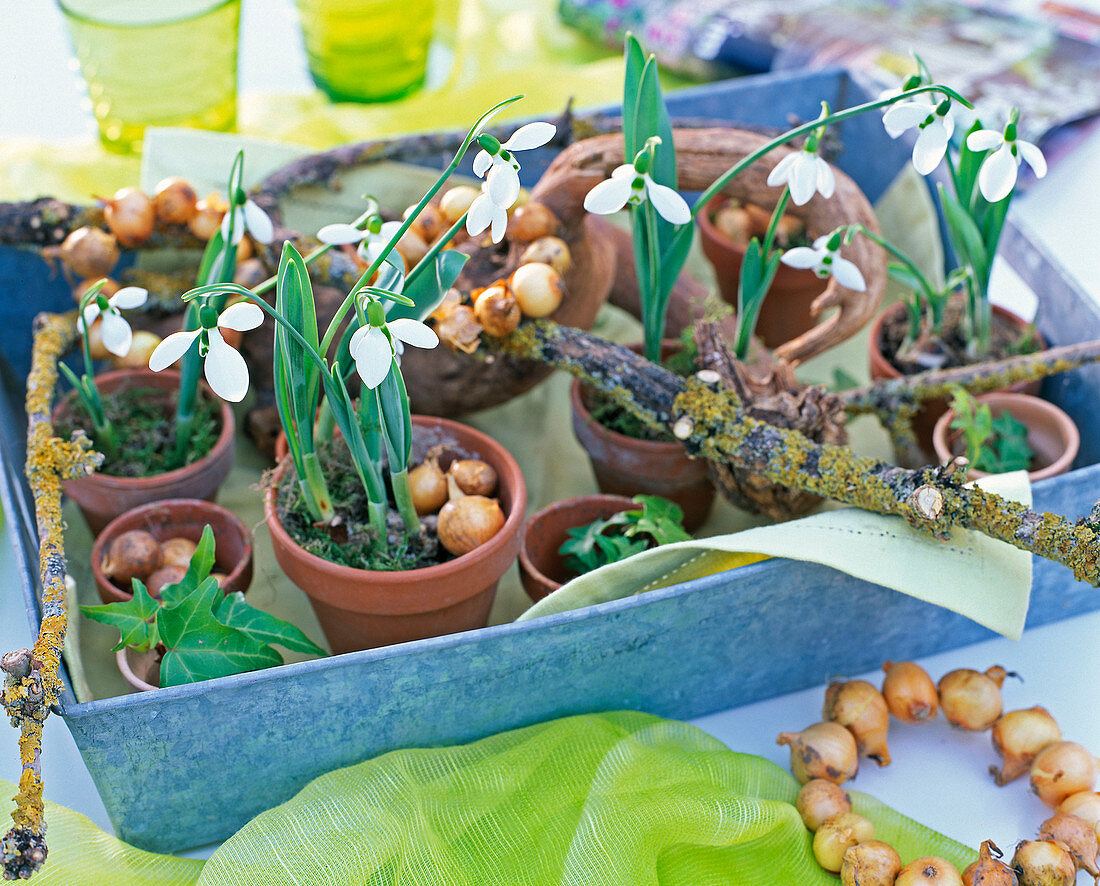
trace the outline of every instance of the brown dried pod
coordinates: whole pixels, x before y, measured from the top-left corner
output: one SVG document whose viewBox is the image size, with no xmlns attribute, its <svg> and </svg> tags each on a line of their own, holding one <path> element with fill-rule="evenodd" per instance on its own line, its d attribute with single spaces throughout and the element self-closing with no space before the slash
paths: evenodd
<svg viewBox="0 0 1100 886">
<path fill-rule="evenodd" d="M 840 871 L 842 886 L 893 886 L 896 877 L 902 867 L 902 861 L 897 851 L 887 843 L 875 840 L 868 840 L 848 849 L 844 854 Z"/>
<path fill-rule="evenodd" d="M 1062 801 L 1057 811 L 1074 815 L 1088 822 L 1092 825 L 1099 841 L 1100 839 L 1100 792 L 1086 790 L 1072 794 Z"/>
<path fill-rule="evenodd" d="M 192 186 L 182 177 L 169 177 L 160 181 L 154 189 L 153 202 L 157 218 L 166 224 L 177 225 L 187 224 L 197 211 L 198 196 Z"/>
<path fill-rule="evenodd" d="M 1076 870 L 1071 853 L 1064 847 L 1054 842 L 1044 840 L 1028 841 L 1018 842 L 1011 865 L 1018 878 L 1019 886 L 1073 886 L 1076 880 Z"/>
<path fill-rule="evenodd" d="M 472 307 L 460 304 L 455 306 L 440 319 L 436 320 L 436 331 L 441 341 L 453 349 L 467 353 L 473 353 L 479 346 L 482 327 L 477 321 Z"/>
<path fill-rule="evenodd" d="M 535 240 L 525 249 L 520 258 L 521 265 L 535 262 L 547 264 L 560 274 L 564 274 L 572 264 L 571 252 L 565 241 L 555 236 L 547 236 Z"/>
<path fill-rule="evenodd" d="M 504 525 L 505 517 L 498 503 L 494 500 L 478 495 L 465 495 L 445 503 L 439 513 L 437 525 L 438 539 L 445 549 L 456 556 L 468 553 L 491 539 Z"/>
<path fill-rule="evenodd" d="M 904 866 L 898 874 L 895 880 L 895 886 L 961 886 L 962 880 L 960 873 L 949 861 L 940 857 L 928 856 L 915 859 Z"/>
<path fill-rule="evenodd" d="M 535 202 L 530 202 L 514 210 L 509 220 L 505 235 L 508 240 L 515 243 L 529 243 L 546 236 L 556 235 L 560 226 L 560 222 L 551 210 L 543 204 Z"/>
<path fill-rule="evenodd" d="M 124 588 L 129 589 L 131 579 L 135 577 L 143 579 L 155 572 L 161 566 L 161 551 L 157 540 L 149 533 L 143 530 L 133 530 L 123 533 L 113 539 L 100 563 L 100 568 L 104 575 Z"/>
<path fill-rule="evenodd" d="M 162 565 L 177 565 L 188 566 L 197 546 L 192 540 L 182 537 L 173 537 L 160 544 Z"/>
<path fill-rule="evenodd" d="M 989 770 L 998 785 L 1005 785 L 1029 770 L 1036 754 L 1044 748 L 1062 740 L 1060 728 L 1050 713 L 1039 705 L 1032 708 L 1007 712 L 995 722 L 991 735 L 994 750 L 1003 760 L 1002 767 L 990 766 Z"/>
<path fill-rule="evenodd" d="M 532 262 L 518 267 L 509 280 L 509 286 L 523 315 L 534 318 L 542 318 L 550 316 L 560 306 L 564 293 L 564 288 L 561 275 L 549 265 L 539 262 Z"/>
<path fill-rule="evenodd" d="M 873 824 L 866 818 L 855 813 L 847 812 L 826 820 L 815 833 L 812 845 L 814 856 L 822 868 L 835 873 L 840 872 L 845 854 L 850 848 L 873 838 L 874 831 Z"/>
<path fill-rule="evenodd" d="M 1041 824 L 1037 835 L 1039 840 L 1050 840 L 1062 844 L 1070 851 L 1077 869 L 1084 870 L 1096 879 L 1100 877 L 1100 869 L 1097 865 L 1097 856 L 1100 851 L 1094 827 L 1087 821 L 1073 814 L 1058 812 Z"/>
<path fill-rule="evenodd" d="M 903 722 L 915 725 L 933 720 L 938 712 L 939 704 L 936 686 L 923 668 L 913 662 L 895 662 L 887 661 L 882 665 L 885 676 L 882 693 L 892 715 Z"/>
<path fill-rule="evenodd" d="M 110 200 L 105 200 L 104 216 L 110 230 L 117 237 L 120 244 L 127 247 L 135 246 L 147 240 L 152 233 L 156 219 L 156 213 L 152 199 L 142 190 L 135 187 L 125 187 L 118 190 Z"/>
<path fill-rule="evenodd" d="M 58 249 L 58 254 L 64 264 L 78 277 L 98 279 L 107 276 L 118 262 L 120 254 L 116 237 L 109 233 L 98 228 L 84 226 L 72 232 L 67 236 Z"/>
<path fill-rule="evenodd" d="M 435 321 L 440 321 L 455 307 L 462 303 L 463 297 L 461 292 L 457 289 L 453 287 L 445 291 L 442 301 L 429 315 L 428 319 Z"/>
<path fill-rule="evenodd" d="M 486 462 L 476 459 L 461 459 L 455 461 L 448 467 L 447 474 L 453 477 L 460 490 L 467 495 L 475 495 L 490 496 L 496 489 L 498 478 L 496 470 Z"/>
<path fill-rule="evenodd" d="M 1003 853 L 992 841 L 987 840 L 981 844 L 979 859 L 965 868 L 961 875 L 964 886 L 1015 886 L 1016 880 L 1013 870 L 1007 865 L 999 860 Z"/>
<path fill-rule="evenodd" d="M 851 803 L 849 795 L 838 785 L 826 779 L 815 778 L 808 781 L 800 790 L 796 800 L 796 807 L 807 829 L 815 831 L 827 820 L 837 815 L 851 811 Z"/>
<path fill-rule="evenodd" d="M 1067 797 L 1082 791 L 1093 791 L 1097 777 L 1096 760 L 1086 748 L 1075 742 L 1063 741 L 1048 746 L 1037 754 L 1031 766 L 1030 778 L 1031 788 L 1046 805 L 1056 809 Z"/>
<path fill-rule="evenodd" d="M 488 335 L 495 337 L 504 337 L 516 330 L 522 317 L 520 309 L 515 298 L 509 290 L 501 286 L 493 286 L 485 290 L 478 298 L 474 306 L 474 312 L 477 320 Z"/>
<path fill-rule="evenodd" d="M 150 594 L 155 597 L 159 597 L 164 587 L 170 584 L 178 583 L 186 576 L 187 566 L 176 564 L 161 567 L 149 576 L 145 583 Z"/>
<path fill-rule="evenodd" d="M 992 726 L 1003 712 L 1003 700 L 1000 689 L 1005 673 L 1003 668 L 997 666 L 984 674 L 975 670 L 966 668 L 953 670 L 942 677 L 938 685 L 940 706 L 946 718 L 952 726 L 971 731 L 984 731 Z"/>
<path fill-rule="evenodd" d="M 448 487 L 446 479 L 435 458 L 430 458 L 410 470 L 408 477 L 413 504 L 418 516 L 433 514 L 440 509 L 448 499 Z"/>
<path fill-rule="evenodd" d="M 840 784 L 855 776 L 858 769 L 858 754 L 854 737 L 847 729 L 834 722 L 820 722 L 812 725 L 798 733 L 781 733 L 777 738 L 777 744 L 790 746 L 790 770 L 802 785 L 814 778 L 821 778 Z"/>
<path fill-rule="evenodd" d="M 822 715 L 825 720 L 836 722 L 848 729 L 856 740 L 858 753 L 873 758 L 881 767 L 889 764 L 890 756 L 887 744 L 887 735 L 889 723 L 889 712 L 885 699 L 876 687 L 866 681 L 856 680 L 831 684 L 826 692 Z"/>
</svg>

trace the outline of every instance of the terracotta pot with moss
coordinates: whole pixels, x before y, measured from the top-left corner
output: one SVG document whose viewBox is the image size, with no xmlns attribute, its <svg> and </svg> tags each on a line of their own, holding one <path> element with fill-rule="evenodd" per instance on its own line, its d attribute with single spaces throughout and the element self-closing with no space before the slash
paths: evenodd
<svg viewBox="0 0 1100 886">
<path fill-rule="evenodd" d="M 870 329 L 868 348 L 871 378 L 875 381 L 898 378 L 928 369 L 967 365 L 967 361 L 958 355 L 965 344 L 958 328 L 962 313 L 962 301 L 954 298 L 944 315 L 950 339 L 946 358 L 942 365 L 922 365 L 915 361 L 907 364 L 898 358 L 897 353 L 907 324 L 905 303 L 896 303 L 878 316 Z M 1044 338 L 1030 323 L 1000 306 L 992 305 L 994 360 L 1018 353 L 1043 349 L 1047 346 Z M 918 442 L 927 455 L 934 455 L 933 430 L 938 420 L 948 409 L 947 400 L 939 399 L 924 402 L 913 418 L 913 428 Z M 1040 381 L 1014 383 L 1007 391 L 1037 396 L 1041 385 Z M 933 358 L 938 362 L 939 354 Z"/>
<path fill-rule="evenodd" d="M 574 380 L 571 389 L 572 424 L 575 436 L 588 455 L 599 490 L 604 494 L 631 497 L 637 494 L 659 495 L 676 503 L 683 511 L 685 528 L 691 533 L 705 522 L 713 505 L 715 491 L 705 459 L 691 457 L 680 442 L 667 435 L 633 436 L 603 424 L 615 411 L 602 407 L 598 392 Z M 680 342 L 666 339 L 662 344 L 662 357 L 666 360 L 680 349 Z M 641 353 L 642 345 L 630 345 L 635 352 Z M 622 420 L 630 425 L 632 417 L 623 415 Z M 635 419 L 638 433 L 645 430 Z"/>
<path fill-rule="evenodd" d="M 290 463 L 285 459 L 276 470 L 265 496 L 265 515 L 276 558 L 285 575 L 307 595 L 334 653 L 338 654 L 475 629 L 487 625 L 498 582 L 515 560 L 519 549 L 526 506 L 526 487 L 517 462 L 500 444 L 478 430 L 441 418 L 414 415 L 414 464 L 426 450 L 438 445 L 442 450 L 441 467 L 454 458 L 482 460 L 494 469 L 499 483 L 494 494 L 504 515 L 504 523 L 489 539 L 468 553 L 451 557 L 440 551 L 439 561 L 422 567 L 388 571 L 362 568 L 328 559 L 306 548 L 345 556 L 349 548 L 339 551 L 328 546 L 323 536 L 304 537 L 301 522 L 289 505 L 295 484 L 285 484 Z"/>
<path fill-rule="evenodd" d="M 95 379 L 106 408 L 119 411 L 114 420 L 122 438 L 130 437 L 132 444 L 117 466 L 107 462 L 95 474 L 64 482 L 64 493 L 76 502 L 93 535 L 98 535 L 113 518 L 149 502 L 177 498 L 195 498 L 213 501 L 233 466 L 235 422 L 230 406 L 216 397 L 205 384 L 199 385 L 207 419 L 197 435 L 188 462 L 181 466 L 172 466 L 171 455 L 174 446 L 173 419 L 180 376 L 176 371 L 153 372 L 147 369 L 122 369 L 99 374 Z M 73 412 L 74 399 L 70 396 L 58 403 L 51 416 L 55 431 L 62 436 L 81 424 Z M 141 409 L 141 431 L 133 434 L 127 420 L 133 418 L 135 409 Z"/>
</svg>

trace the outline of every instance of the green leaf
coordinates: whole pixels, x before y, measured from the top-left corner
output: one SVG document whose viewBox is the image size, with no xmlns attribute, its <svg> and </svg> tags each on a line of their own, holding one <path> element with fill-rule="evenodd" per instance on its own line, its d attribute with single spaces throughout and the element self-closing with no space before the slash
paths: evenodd
<svg viewBox="0 0 1100 886">
<path fill-rule="evenodd" d="M 918 294 L 923 293 L 923 281 L 907 267 L 899 263 L 892 263 L 888 264 L 888 272 L 889 278 Z"/>
<path fill-rule="evenodd" d="M 938 188 L 952 243 L 961 260 L 972 267 L 978 280 L 988 280 L 990 265 L 989 256 L 986 251 L 982 236 L 973 218 L 940 184 Z"/>
<path fill-rule="evenodd" d="M 991 432 L 990 457 L 982 459 L 979 469 L 995 473 L 1003 473 L 1018 470 L 1029 470 L 1035 452 L 1027 441 L 1028 431 L 1026 426 L 1006 411 L 992 419 Z"/>
<path fill-rule="evenodd" d="M 127 646 L 131 646 L 140 651 L 147 651 L 158 643 L 157 629 L 154 621 L 160 609 L 160 605 L 148 592 L 143 582 L 135 577 L 132 581 L 133 596 L 131 600 L 95 606 L 82 606 L 81 611 L 86 617 L 118 628 L 120 632 L 120 641 L 112 651 L 117 651 Z"/>
<path fill-rule="evenodd" d="M 627 163 L 631 161 L 645 142 L 645 136 L 638 142 L 637 137 L 636 111 L 643 71 L 646 63 L 645 55 L 640 43 L 632 34 L 628 33 L 625 40 L 624 57 L 625 76 L 624 83 L 623 117 L 624 149 Z"/>
<path fill-rule="evenodd" d="M 238 248 L 235 244 L 227 246 L 219 227 L 204 249 L 196 279 L 196 285 L 201 286 L 232 281 L 236 270 L 236 257 Z"/>
<path fill-rule="evenodd" d="M 165 605 L 174 605 L 197 588 L 204 581 L 208 578 L 215 562 L 215 540 L 212 528 L 206 525 L 192 555 L 185 575 L 179 582 L 166 585 L 162 588 L 160 596 Z"/>
<path fill-rule="evenodd" d="M 161 687 L 171 686 L 264 668 L 283 663 L 279 653 L 242 631 L 222 624 L 214 615 L 214 605 L 223 597 L 215 579 L 210 578 L 174 606 L 164 608 L 157 619 L 162 642 L 169 648 L 161 663 Z"/>
<path fill-rule="evenodd" d="M 990 151 L 983 151 L 975 152 L 968 147 L 967 142 L 969 135 L 983 128 L 980 120 L 976 119 L 962 139 L 959 150 L 959 157 L 954 181 L 957 199 L 963 206 L 970 207 L 974 204 L 975 199 L 983 200 L 977 187 L 977 179 L 982 163 Z"/>
<path fill-rule="evenodd" d="M 225 596 L 217 608 L 215 614 L 218 620 L 226 626 L 242 631 L 254 639 L 269 645 L 277 644 L 291 650 L 325 657 L 325 651 L 311 640 L 297 627 L 268 613 L 250 606 L 240 591 Z"/>
<path fill-rule="evenodd" d="M 395 358 L 392 361 L 391 370 L 375 390 L 382 427 L 390 459 L 390 471 L 394 474 L 406 469 L 411 450 L 411 420 L 408 396 L 399 367 Z"/>
<path fill-rule="evenodd" d="M 399 294 L 403 292 L 405 275 L 404 261 L 395 250 L 391 250 L 383 259 L 377 271 L 377 277 L 373 285 L 376 288 Z"/>
<path fill-rule="evenodd" d="M 424 321 L 441 303 L 447 290 L 451 288 L 458 278 L 469 256 L 456 250 L 445 250 L 437 255 L 431 266 L 427 267 L 408 282 L 404 294 L 414 301 L 414 307 L 396 304 L 387 307 L 387 319 L 409 318 Z"/>
</svg>

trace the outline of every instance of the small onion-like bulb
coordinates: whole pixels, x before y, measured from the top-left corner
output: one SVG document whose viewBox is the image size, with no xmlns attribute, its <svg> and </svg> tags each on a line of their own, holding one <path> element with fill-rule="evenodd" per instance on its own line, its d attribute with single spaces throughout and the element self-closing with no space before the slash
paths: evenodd
<svg viewBox="0 0 1100 886">
<path fill-rule="evenodd" d="M 121 357 L 113 354 L 109 355 L 111 365 L 116 368 L 137 369 L 146 368 L 152 353 L 163 340 L 157 334 L 147 330 L 135 330 L 133 334 L 130 347 L 126 354 Z"/>
<path fill-rule="evenodd" d="M 78 277 L 99 279 L 108 275 L 118 261 L 120 254 L 116 237 L 98 228 L 84 226 L 70 233 L 59 247 L 58 253 L 63 263 Z"/>
<path fill-rule="evenodd" d="M 890 756 L 887 744 L 887 734 L 889 723 L 889 712 L 885 699 L 876 687 L 866 681 L 856 680 L 831 684 L 826 692 L 822 715 L 825 720 L 836 722 L 848 729 L 855 739 L 858 753 L 873 758 L 881 767 L 889 764 Z"/>
<path fill-rule="evenodd" d="M 565 241 L 555 236 L 547 236 L 535 240 L 525 249 L 520 258 L 520 265 L 535 262 L 547 264 L 560 274 L 564 274 L 568 270 L 572 263 L 570 250 Z"/>
<path fill-rule="evenodd" d="M 845 853 L 854 846 L 873 838 L 874 832 L 873 824 L 866 818 L 855 813 L 847 812 L 834 817 L 824 822 L 816 832 L 813 839 L 812 848 L 815 857 L 821 867 L 834 873 L 840 872 Z"/>
<path fill-rule="evenodd" d="M 957 869 L 948 860 L 934 856 L 928 856 L 915 859 L 903 867 L 895 880 L 895 886 L 962 886 L 962 878 Z"/>
<path fill-rule="evenodd" d="M 513 294 L 505 286 L 491 286 L 479 295 L 474 307 L 474 313 L 477 321 L 488 335 L 495 337 L 505 337 L 517 328 L 522 317 L 521 311 Z"/>
<path fill-rule="evenodd" d="M 1068 797 L 1081 791 L 1092 791 L 1096 783 L 1097 773 L 1096 761 L 1087 749 L 1075 742 L 1062 741 L 1045 748 L 1036 755 L 1031 767 L 1030 779 L 1032 791 L 1048 806 L 1056 808 Z"/>
<path fill-rule="evenodd" d="M 103 360 L 112 356 L 105 346 L 102 339 L 102 325 L 101 321 L 98 317 L 90 327 L 86 328 L 83 333 L 88 345 L 90 355 L 93 360 Z"/>
<path fill-rule="evenodd" d="M 798 733 L 781 733 L 777 738 L 777 744 L 790 746 L 790 770 L 802 785 L 814 778 L 822 778 L 840 784 L 855 776 L 858 769 L 858 754 L 854 737 L 845 727 L 833 722 L 821 722 L 810 726 Z"/>
<path fill-rule="evenodd" d="M 133 187 L 125 187 L 118 190 L 111 200 L 105 201 L 104 217 L 109 227 L 121 245 L 129 247 L 137 245 L 147 240 L 152 233 L 155 224 L 156 214 L 152 199 L 141 189 Z"/>
<path fill-rule="evenodd" d="M 453 225 L 464 213 L 468 211 L 473 202 L 481 193 L 479 189 L 466 185 L 461 185 L 450 188 L 440 199 L 439 210 L 447 223 Z"/>
<path fill-rule="evenodd" d="M 1003 712 L 1003 700 L 1000 689 L 1005 673 L 1003 669 L 996 666 L 984 674 L 972 669 L 956 669 L 943 676 L 938 685 L 940 705 L 946 718 L 952 726 L 971 731 L 984 731 L 992 726 Z"/>
<path fill-rule="evenodd" d="M 175 564 L 162 566 L 149 576 L 146 581 L 147 589 L 152 596 L 159 598 L 164 587 L 182 581 L 186 574 L 188 566 Z"/>
<path fill-rule="evenodd" d="M 469 553 L 495 536 L 505 523 L 505 517 L 498 503 L 491 499 L 477 495 L 467 495 L 447 502 L 439 512 L 437 530 L 439 540 L 446 550 L 457 556 Z"/>
<path fill-rule="evenodd" d="M 892 662 L 888 661 L 883 664 L 885 675 L 882 692 L 892 715 L 903 722 L 915 725 L 933 720 L 938 713 L 939 701 L 935 685 L 925 670 L 915 662 Z"/>
<path fill-rule="evenodd" d="M 228 202 L 217 192 L 212 192 L 197 203 L 195 213 L 187 222 L 189 230 L 200 240 L 208 241 L 219 231 L 223 218 L 229 207 Z"/>
<path fill-rule="evenodd" d="M 558 272 L 548 264 L 540 262 L 531 262 L 518 267 L 509 280 L 509 286 L 522 313 L 531 318 L 543 318 L 553 314 L 561 304 L 564 292 L 562 280 Z"/>
<path fill-rule="evenodd" d="M 529 202 L 513 211 L 507 226 L 506 235 L 509 241 L 519 243 L 530 243 L 543 237 L 556 235 L 559 227 L 559 221 L 552 211 L 543 204 L 535 202 Z"/>
<path fill-rule="evenodd" d="M 992 841 L 987 840 L 982 843 L 978 860 L 972 863 L 964 869 L 961 876 L 964 886 L 1016 886 L 1016 879 L 1013 870 L 1007 865 L 999 860 L 1003 853 Z"/>
<path fill-rule="evenodd" d="M 197 547 L 196 543 L 187 538 L 181 537 L 174 537 L 160 543 L 162 565 L 180 565 L 187 567 Z"/>
<path fill-rule="evenodd" d="M 1034 841 L 1021 841 L 1017 846 L 1011 865 L 1017 875 L 1019 886 L 1073 886 L 1076 880 L 1076 869 L 1070 852 L 1064 847 L 1050 841 L 1038 840 Z"/>
<path fill-rule="evenodd" d="M 712 223 L 717 230 L 742 248 L 747 246 L 753 233 L 751 216 L 741 205 L 725 205 L 713 216 Z"/>
<path fill-rule="evenodd" d="M 1091 823 L 1073 814 L 1059 812 L 1042 823 L 1037 834 L 1039 840 L 1050 840 L 1061 844 L 1067 848 L 1072 856 L 1077 869 L 1086 871 L 1095 879 L 1100 877 L 1100 869 L 1097 865 L 1098 843 L 1094 827 Z"/>
<path fill-rule="evenodd" d="M 113 539 L 101 561 L 100 566 L 102 573 L 128 590 L 130 586 L 131 579 L 135 577 L 143 579 L 155 571 L 161 564 L 161 551 L 157 540 L 149 533 L 143 530 L 131 530 L 121 534 Z"/>
<path fill-rule="evenodd" d="M 1048 711 L 1039 705 L 1032 708 L 1008 712 L 999 718 L 993 726 L 991 737 L 995 752 L 1004 759 L 1001 767 L 991 766 L 989 770 L 998 785 L 1003 786 L 1028 771 L 1036 755 L 1047 746 L 1062 740 L 1061 731 L 1056 721 Z"/>
<path fill-rule="evenodd" d="M 468 495 L 476 495 L 489 496 L 495 491 L 498 480 L 497 472 L 491 465 L 478 459 L 462 459 L 452 462 L 448 469 L 447 473 L 454 478 L 456 484 L 461 491 Z"/>
<path fill-rule="evenodd" d="M 193 187 L 184 179 L 179 177 L 170 177 L 162 180 L 156 185 L 153 195 L 153 203 L 157 218 L 167 224 L 178 225 L 186 224 L 196 214 L 198 199 Z"/>
<path fill-rule="evenodd" d="M 448 486 L 443 472 L 434 458 L 430 458 L 410 470 L 408 477 L 413 504 L 418 516 L 435 513 L 448 501 Z"/>
<path fill-rule="evenodd" d="M 1092 791 L 1081 791 L 1068 796 L 1058 807 L 1058 811 L 1074 815 L 1090 823 L 1093 827 L 1100 841 L 1100 792 Z"/>
<path fill-rule="evenodd" d="M 814 778 L 807 782 L 801 789 L 796 800 L 796 807 L 807 829 L 815 832 L 826 820 L 851 811 L 851 803 L 849 795 L 838 785 L 826 779 Z"/>
<path fill-rule="evenodd" d="M 447 225 L 440 208 L 432 204 L 427 204 L 410 226 L 409 230 L 414 231 L 425 243 L 432 243 L 445 232 Z M 403 220 L 407 219 L 417 207 L 413 205 L 408 207 L 403 214 Z"/>
<path fill-rule="evenodd" d="M 882 841 L 868 840 L 848 849 L 843 856 L 840 874 L 843 886 L 893 886 L 896 877 L 902 866 L 901 858 L 893 847 Z"/>
</svg>

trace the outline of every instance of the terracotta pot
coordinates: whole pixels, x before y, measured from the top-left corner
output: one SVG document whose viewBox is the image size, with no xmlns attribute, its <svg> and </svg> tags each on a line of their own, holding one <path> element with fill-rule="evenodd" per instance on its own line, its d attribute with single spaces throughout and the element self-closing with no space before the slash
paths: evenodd
<svg viewBox="0 0 1100 886">
<path fill-rule="evenodd" d="M 1050 402 L 1028 394 L 1004 392 L 994 392 L 977 397 L 977 402 L 988 404 L 994 418 L 1006 411 L 1028 428 L 1027 441 L 1034 453 L 1029 479 L 1033 482 L 1064 473 L 1069 470 L 1078 451 L 1080 440 L 1079 431 L 1072 419 L 1062 410 Z M 941 463 L 965 452 L 965 441 L 961 432 L 952 430 L 950 424 L 956 414 L 949 410 L 936 421 L 933 434 L 935 452 Z M 971 480 L 989 476 L 986 472 L 971 469 L 967 473 Z"/>
<path fill-rule="evenodd" d="M 215 535 L 215 572 L 225 573 L 227 578 L 220 583 L 225 593 L 248 590 L 253 576 L 253 542 L 251 532 L 241 519 L 225 508 L 211 502 L 195 499 L 170 499 L 147 504 L 129 511 L 112 520 L 97 537 L 92 547 L 91 564 L 99 594 L 104 603 L 129 601 L 133 597 L 130 589 L 115 583 L 102 572 L 101 563 L 112 542 L 121 534 L 133 530 L 146 530 L 159 542 L 181 536 L 197 543 L 206 525 L 210 525 Z"/>
<path fill-rule="evenodd" d="M 160 659 L 156 651 L 139 652 L 128 646 L 116 652 L 116 663 L 124 680 L 137 691 L 148 691 L 158 689 L 160 676 Z"/>
<path fill-rule="evenodd" d="M 768 293 L 761 306 L 754 333 L 770 348 L 775 348 L 798 337 L 818 324 L 810 311 L 814 300 L 824 292 L 828 283 L 809 270 L 793 268 L 780 263 Z M 746 249 L 731 239 L 714 226 L 710 217 L 728 201 L 728 196 L 719 194 L 709 202 L 696 219 L 700 235 L 700 241 L 704 254 L 713 266 L 720 295 L 725 302 L 737 308 L 740 276 Z"/>
<path fill-rule="evenodd" d="M 498 496 L 507 521 L 498 533 L 476 550 L 439 565 L 401 572 L 370 571 L 334 564 L 304 550 L 288 536 L 279 519 L 276 504 L 277 488 L 287 465 L 281 463 L 265 496 L 265 515 L 277 561 L 287 576 L 307 594 L 334 654 L 476 629 L 487 624 L 498 581 L 515 560 L 519 549 L 526 504 L 526 488 L 518 464 L 499 443 L 477 430 L 450 420 L 414 415 L 413 426 L 422 432 L 430 432 L 494 466 L 499 478 Z"/>
<path fill-rule="evenodd" d="M 210 452 L 201 459 L 176 470 L 148 477 L 118 477 L 97 473 L 64 483 L 64 492 L 77 503 L 93 535 L 98 535 L 112 519 L 145 503 L 174 498 L 198 498 L 212 501 L 231 470 L 234 458 L 234 417 L 228 404 L 219 401 L 221 432 Z M 126 369 L 107 372 L 96 376 L 95 380 L 102 396 L 107 397 L 116 392 L 138 388 L 150 388 L 170 392 L 178 390 L 180 376 L 178 372 L 170 371 L 153 372 L 147 369 Z M 52 419 L 55 426 L 68 413 L 68 400 L 62 400 L 54 409 Z M 207 398 L 215 397 L 203 383 L 201 389 Z"/>
<path fill-rule="evenodd" d="M 903 377 L 902 373 L 887 359 L 882 350 L 883 328 L 888 319 L 901 315 L 906 309 L 905 304 L 900 302 L 893 305 L 877 317 L 871 327 L 868 343 L 871 380 L 876 381 Z M 925 401 L 915 415 L 912 422 L 917 441 L 928 456 L 934 454 L 932 438 L 934 428 L 938 420 L 949 408 L 947 400 L 942 399 Z M 993 320 L 1023 331 L 1030 323 L 1000 306 L 992 305 Z M 1004 389 L 1011 392 L 1023 393 L 1038 396 L 1041 386 L 1041 380 L 1027 382 L 1018 382 Z M 1048 344 L 1036 330 L 1035 336 L 1040 348 L 1046 348 Z"/>
<path fill-rule="evenodd" d="M 676 503 L 683 509 L 685 530 L 693 533 L 706 519 L 712 507 L 715 493 L 705 459 L 693 459 L 679 442 L 639 440 L 606 428 L 591 416 L 588 405 L 590 392 L 576 379 L 571 388 L 572 423 L 575 436 L 588 455 L 599 488 L 602 493 L 630 497 L 639 494 L 659 495 Z M 665 358 L 679 346 L 678 342 L 665 340 L 662 344 L 662 354 Z M 636 352 L 641 353 L 642 345 L 629 345 Z"/>
<path fill-rule="evenodd" d="M 523 542 L 519 552 L 520 577 L 525 591 L 535 603 L 575 576 L 565 565 L 559 550 L 562 544 L 568 540 L 568 529 L 586 525 L 598 519 L 606 519 L 617 513 L 639 507 L 630 498 L 614 495 L 588 495 L 558 501 L 542 509 L 528 519 L 524 527 Z"/>
</svg>

